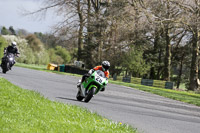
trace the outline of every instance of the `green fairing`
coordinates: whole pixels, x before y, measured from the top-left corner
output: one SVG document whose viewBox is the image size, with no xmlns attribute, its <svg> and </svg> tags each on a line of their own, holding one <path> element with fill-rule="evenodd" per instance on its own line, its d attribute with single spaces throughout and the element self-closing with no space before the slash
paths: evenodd
<svg viewBox="0 0 200 133">
<path fill-rule="evenodd" d="M 95 88 L 96 88 L 95 94 L 97 94 L 103 87 L 107 85 L 108 81 L 109 80 L 106 80 L 100 84 L 101 83 L 99 83 L 95 80 L 95 76 L 97 72 L 95 71 L 90 77 L 86 79 L 87 80 L 82 83 L 84 87 L 85 88 L 89 90 L 94 87 Z M 95 85 L 94 84 L 90 85 L 91 82 L 95 82 L 99 84 L 100 87 L 99 88 Z"/>
<path fill-rule="evenodd" d="M 82 101 L 84 98 L 84 102 L 89 102 L 93 96 L 97 94 L 100 90 L 106 86 L 108 82 L 107 78 L 105 76 L 104 72 L 103 72 L 99 70 L 96 71 L 94 71 L 88 78 L 87 77 L 80 87 L 76 86 L 78 87 L 78 92 L 76 96 L 77 100 Z"/>
</svg>

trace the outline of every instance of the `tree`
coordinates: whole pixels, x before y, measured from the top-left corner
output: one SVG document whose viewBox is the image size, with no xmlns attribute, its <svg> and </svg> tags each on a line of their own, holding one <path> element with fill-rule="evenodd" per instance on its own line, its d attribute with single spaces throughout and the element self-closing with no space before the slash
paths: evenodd
<svg viewBox="0 0 200 133">
<path fill-rule="evenodd" d="M 63 61 L 63 63 L 69 63 L 71 61 L 71 57 L 69 52 L 64 48 L 60 46 L 56 46 L 55 50 L 57 51 L 55 51 L 56 55 L 60 55 L 58 56 L 62 57 Z"/>
<path fill-rule="evenodd" d="M 149 69 L 150 68 L 148 64 L 146 64 L 145 60 L 143 58 L 143 53 L 141 49 L 136 47 L 132 47 L 129 52 L 126 53 L 123 59 L 122 66 L 127 69 L 127 71 L 131 73 L 131 75 L 137 77 L 141 77 L 148 73 Z"/>
<path fill-rule="evenodd" d="M 10 25 L 9 30 L 11 34 L 12 35 L 16 35 L 16 33 L 12 25 L 11 27 Z"/>
<path fill-rule="evenodd" d="M 192 35 L 192 58 L 190 70 L 190 75 L 189 90 L 194 90 L 198 89 L 199 86 L 198 81 L 199 81 L 198 72 L 199 66 L 198 68 L 199 62 L 199 56 L 198 58 L 199 53 L 200 39 L 199 41 L 200 34 L 199 36 L 200 26 L 200 22 L 199 24 L 200 16 L 200 4 L 198 0 L 194 0 L 190 1 L 186 0 L 181 1 L 183 2 L 175 2 L 177 1 L 173 2 L 180 7 L 184 12 L 187 15 L 183 15 L 182 18 L 182 23 L 188 31 L 190 31 Z"/>
<path fill-rule="evenodd" d="M 17 31 L 17 35 L 21 37 L 24 37 L 28 35 L 29 34 L 28 31 L 27 31 L 24 29 L 18 29 Z"/>
<path fill-rule="evenodd" d="M 42 45 L 43 45 L 41 41 L 33 34 L 31 34 L 26 37 L 26 38 L 28 41 L 28 45 L 29 43 L 30 49 L 31 47 L 34 52 L 38 52 L 42 50 Z"/>
<path fill-rule="evenodd" d="M 0 36 L 0 57 L 3 57 L 3 53 L 5 46 L 6 48 L 7 42 L 4 38 Z"/>
<path fill-rule="evenodd" d="M 45 48 L 56 48 L 50 51 L 56 58 L 52 60 L 58 60 L 61 62 L 65 62 L 63 57 L 57 51 L 63 52 L 62 49 L 67 48 L 71 55 L 79 60 L 84 60 L 87 68 L 91 68 L 93 66 L 98 64 L 103 60 L 109 60 L 111 63 L 111 74 L 120 73 L 122 69 L 127 70 L 135 76 L 141 77 L 145 75 L 152 79 L 160 79 L 170 81 L 176 81 L 178 88 L 184 76 L 187 77 L 188 73 L 188 69 L 190 69 L 190 90 L 195 90 L 198 88 L 198 84 L 199 46 L 199 30 L 200 32 L 199 10 L 200 6 L 197 0 L 147 0 L 66 0 L 48 0 L 45 6 L 33 13 L 41 13 L 41 11 L 46 11 L 52 8 L 56 7 L 55 14 L 64 16 L 64 20 L 56 25 L 54 35 L 47 35 L 35 34 L 41 39 L 43 43 L 48 44 Z M 188 68 L 188 62 L 192 63 Z M 55 47 L 58 45 L 63 47 Z"/>
<path fill-rule="evenodd" d="M 32 51 L 34 55 L 35 59 L 35 64 L 46 64 L 49 60 L 48 54 L 45 48 L 44 49 L 44 44 L 40 41 L 41 40 L 37 38 L 34 34 L 31 34 L 26 37 L 28 43 L 28 47 L 31 48 Z"/>
<path fill-rule="evenodd" d="M 198 79 L 199 60 L 199 56 L 198 58 L 199 53 L 200 39 L 199 41 L 200 35 L 200 22 L 199 24 L 200 18 L 200 3 L 196 0 L 193 1 L 195 5 L 194 5 L 192 14 L 194 19 L 193 23 L 191 23 L 191 25 L 193 36 L 193 46 L 192 44 L 193 49 L 192 58 L 190 74 L 190 81 L 189 88 L 187 89 L 191 90 L 195 90 L 198 89 L 199 85 L 198 83 L 199 77 Z"/>
<path fill-rule="evenodd" d="M 64 35 L 66 39 L 67 37 L 66 33 L 67 34 L 71 34 L 69 36 L 73 37 L 72 34 L 76 35 L 76 36 L 78 40 L 77 46 L 78 48 L 77 55 L 78 55 L 77 59 L 79 60 L 83 59 L 81 57 L 81 53 L 83 49 L 83 35 L 84 19 L 84 15 L 85 13 L 83 12 L 85 7 L 85 4 L 83 0 L 46 0 L 45 5 L 41 8 L 35 11 L 31 12 L 28 12 L 24 15 L 30 15 L 46 13 L 48 10 L 52 9 L 56 9 L 55 12 L 55 14 L 60 15 L 64 17 L 64 19 L 55 26 L 54 31 L 54 32 L 59 34 L 62 38 Z M 78 31 L 78 35 L 76 32 L 76 34 L 72 33 L 72 31 Z"/>
<path fill-rule="evenodd" d="M 79 61 L 83 59 L 82 57 L 83 45 L 83 34 L 84 22 L 83 13 L 81 5 L 81 0 L 77 0 L 77 4 L 76 7 L 77 5 L 77 10 L 79 18 L 79 25 L 78 40 L 78 53 L 77 56 L 78 54 L 77 60 Z"/>
<path fill-rule="evenodd" d="M 3 26 L 1 30 L 1 34 L 4 35 L 8 35 L 9 33 L 7 29 L 5 29 L 7 28 Z"/>
</svg>

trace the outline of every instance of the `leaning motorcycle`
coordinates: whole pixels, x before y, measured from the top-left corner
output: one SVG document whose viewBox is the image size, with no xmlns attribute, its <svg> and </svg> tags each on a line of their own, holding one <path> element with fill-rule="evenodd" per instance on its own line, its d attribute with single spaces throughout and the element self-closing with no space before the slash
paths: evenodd
<svg viewBox="0 0 200 133">
<path fill-rule="evenodd" d="M 95 95 L 102 89 L 107 85 L 108 81 L 103 71 L 99 70 L 95 71 L 87 78 L 86 79 L 80 86 L 77 86 L 78 90 L 78 92 L 76 96 L 77 100 L 82 101 L 84 98 L 84 102 L 89 102 L 93 96 L 94 95 Z M 81 80 L 78 81 L 81 82 Z"/>
<path fill-rule="evenodd" d="M 1 69 L 2 67 L 2 72 L 5 73 L 10 70 L 11 70 L 11 68 L 15 63 L 15 59 L 14 61 L 15 57 L 14 54 L 10 53 L 7 54 L 7 55 L 2 58 Z"/>
</svg>

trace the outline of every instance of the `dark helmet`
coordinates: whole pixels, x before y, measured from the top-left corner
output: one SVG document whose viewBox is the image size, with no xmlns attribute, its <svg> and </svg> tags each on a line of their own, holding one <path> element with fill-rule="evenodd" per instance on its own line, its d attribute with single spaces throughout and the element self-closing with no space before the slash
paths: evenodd
<svg viewBox="0 0 200 133">
<path fill-rule="evenodd" d="M 103 71 L 107 71 L 109 69 L 110 65 L 111 64 L 107 61 L 103 61 L 102 63 L 102 67 Z"/>
<path fill-rule="evenodd" d="M 11 44 L 14 49 L 17 45 L 17 44 L 14 40 Z"/>
</svg>

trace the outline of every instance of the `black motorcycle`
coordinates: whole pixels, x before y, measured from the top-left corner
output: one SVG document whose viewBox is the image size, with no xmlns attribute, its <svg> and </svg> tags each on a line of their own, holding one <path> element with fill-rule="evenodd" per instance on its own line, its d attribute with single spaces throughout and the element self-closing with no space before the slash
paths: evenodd
<svg viewBox="0 0 200 133">
<path fill-rule="evenodd" d="M 3 57 L 2 60 L 1 66 L 3 74 L 4 73 L 5 73 L 10 70 L 11 70 L 11 68 L 15 63 L 15 55 L 11 53 L 9 53 Z"/>
</svg>

